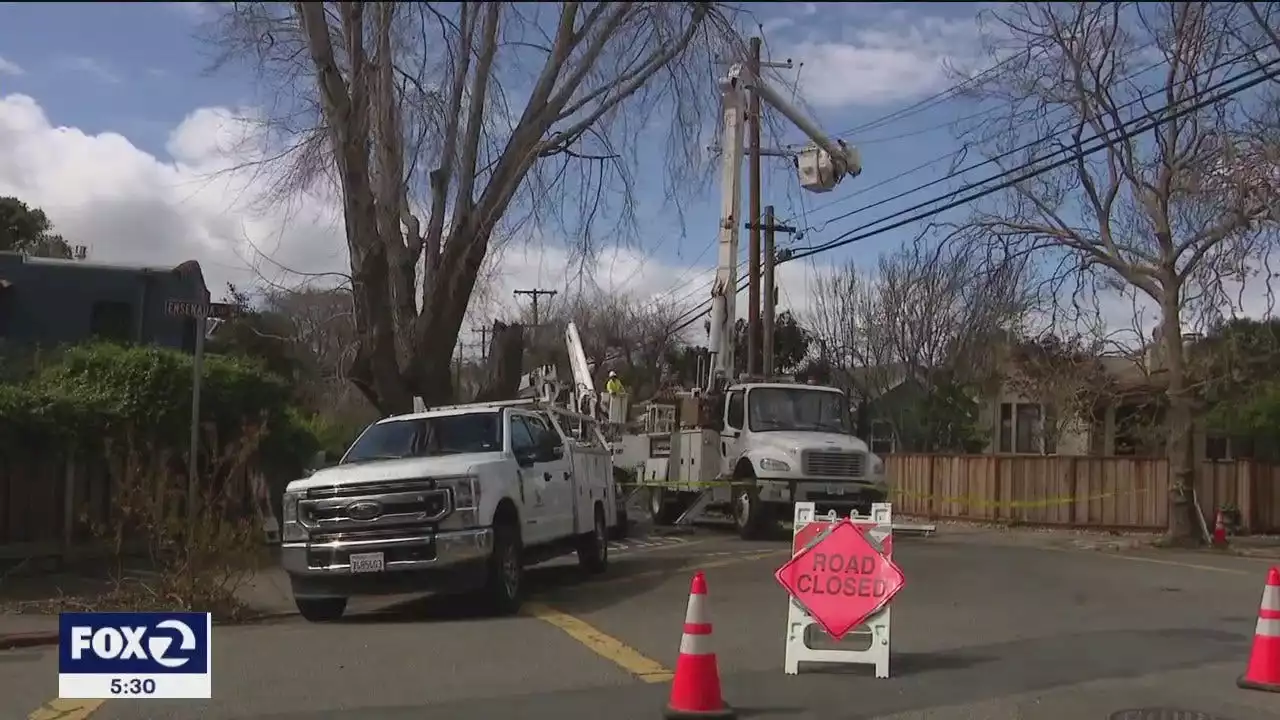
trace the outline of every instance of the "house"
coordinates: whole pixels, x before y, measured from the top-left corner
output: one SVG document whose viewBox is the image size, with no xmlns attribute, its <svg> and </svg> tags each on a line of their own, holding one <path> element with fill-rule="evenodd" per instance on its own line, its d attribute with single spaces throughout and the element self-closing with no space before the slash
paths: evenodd
<svg viewBox="0 0 1280 720">
<path fill-rule="evenodd" d="M 82 261 L 31 257 L 16 253 L 0 252 L 0 340 L 8 347 L 52 346 L 95 339 L 150 344 L 194 352 L 197 322 L 190 318 L 168 316 L 165 310 L 168 299 L 206 303 L 209 294 L 199 264 L 192 260 L 173 267 L 135 267 Z"/>
<path fill-rule="evenodd" d="M 983 454 L 1029 454 L 1117 456 L 1156 456 L 1164 453 L 1165 431 L 1163 426 L 1164 388 L 1156 342 L 1139 357 L 1106 356 L 1083 358 L 1074 367 L 1054 368 L 1031 380 L 1023 376 L 1007 353 L 997 353 L 997 373 L 983 388 L 968 391 L 976 410 L 974 418 Z M 921 442 L 904 442 L 912 429 L 898 426 L 906 422 L 916 425 L 931 412 L 922 406 L 929 398 L 927 381 L 898 364 L 851 369 L 835 380 L 850 392 L 858 416 L 857 431 L 878 455 L 907 451 Z M 1226 461 L 1250 456 L 1251 444 L 1217 436 L 1198 426 L 1193 431 L 1197 459 Z"/>
</svg>

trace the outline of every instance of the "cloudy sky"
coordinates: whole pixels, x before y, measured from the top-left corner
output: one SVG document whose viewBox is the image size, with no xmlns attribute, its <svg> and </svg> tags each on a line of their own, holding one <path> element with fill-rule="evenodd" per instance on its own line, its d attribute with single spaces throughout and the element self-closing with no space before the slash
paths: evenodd
<svg viewBox="0 0 1280 720">
<path fill-rule="evenodd" d="M 216 296 L 228 281 L 247 286 L 262 278 L 287 283 L 291 272 L 321 273 L 345 268 L 344 244 L 334 207 L 302 200 L 285 208 L 261 204 L 262 180 L 225 172 L 235 165 L 236 118 L 258 113 L 262 93 L 246 71 L 207 72 L 213 51 L 193 35 L 208 10 L 202 3 L 94 4 L 0 3 L 0 195 L 14 195 L 45 209 L 69 242 L 86 245 L 93 260 L 158 265 L 198 259 Z M 779 238 L 800 246 L 817 243 L 948 190 L 949 183 L 853 213 L 946 174 L 955 147 L 947 125 L 965 112 L 961 99 L 905 110 L 949 85 L 945 65 L 983 66 L 974 23 L 978 5 L 966 3 L 856 4 L 754 3 L 771 60 L 793 59 L 798 69 L 783 74 L 798 81 L 803 97 L 825 129 L 861 147 L 865 172 L 829 194 L 815 195 L 800 190 L 791 171 L 777 161 L 766 163 L 765 202 L 776 206 L 781 219 L 804 230 L 799 238 Z M 693 202 L 684 227 L 660 219 L 660 178 L 642 178 L 642 207 L 656 219 L 636 246 L 605 249 L 596 268 L 597 283 L 645 296 L 672 299 L 692 308 L 707 297 L 714 256 L 715 195 Z M 566 288 L 564 249 L 551 242 L 507 247 L 493 296 L 510 306 L 512 288 Z M 877 254 L 913 235 L 910 227 L 779 269 L 783 305 L 805 309 L 808 279 L 822 266 L 852 259 L 873 263 Z M 804 139 L 795 131 L 785 141 Z"/>
</svg>

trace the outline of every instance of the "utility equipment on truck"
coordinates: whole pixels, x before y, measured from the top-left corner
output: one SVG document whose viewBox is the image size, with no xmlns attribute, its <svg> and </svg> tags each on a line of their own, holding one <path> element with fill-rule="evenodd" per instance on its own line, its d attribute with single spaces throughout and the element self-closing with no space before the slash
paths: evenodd
<svg viewBox="0 0 1280 720">
<path fill-rule="evenodd" d="M 595 420 L 546 401 L 557 385 L 537 370 L 524 384 L 541 396 L 511 401 L 439 407 L 379 420 L 364 431 L 337 465 L 289 484 L 283 502 L 282 557 L 300 613 L 311 622 L 339 619 L 352 596 L 412 592 L 473 592 L 495 612 L 509 615 L 522 605 L 524 567 L 576 550 L 582 568 L 596 574 L 608 568 L 608 533 L 618 522 L 612 454 Z"/>
<path fill-rule="evenodd" d="M 708 511 L 729 511 L 744 538 L 759 537 L 777 519 L 791 518 L 794 502 L 816 502 L 821 513 L 831 509 L 868 513 L 872 504 L 885 501 L 888 491 L 883 462 L 852 434 L 849 400 L 838 388 L 784 382 L 782 378 L 743 378 L 733 385 L 739 236 L 743 221 L 740 209 L 746 97 L 750 91 L 785 116 L 813 141 L 795 156 L 802 188 L 814 192 L 829 192 L 845 177 L 861 173 L 859 152 L 837 139 L 830 138 L 744 64 L 735 64 L 722 81 L 721 212 L 718 240 L 718 264 L 711 294 L 708 370 L 699 390 L 676 392 L 674 397 L 646 406 L 639 431 L 624 432 L 618 443 L 615 465 L 635 468 L 639 486 L 649 490 L 650 511 L 658 524 L 684 523 Z"/>
</svg>

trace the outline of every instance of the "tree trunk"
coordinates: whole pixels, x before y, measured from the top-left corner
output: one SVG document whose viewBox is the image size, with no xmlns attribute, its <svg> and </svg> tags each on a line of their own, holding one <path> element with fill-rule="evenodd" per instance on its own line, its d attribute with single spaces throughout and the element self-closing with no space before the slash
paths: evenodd
<svg viewBox="0 0 1280 720">
<path fill-rule="evenodd" d="M 492 332 L 492 342 L 488 360 L 487 379 L 475 398 L 476 402 L 496 402 L 514 399 L 517 392 L 522 371 L 522 363 L 524 352 L 523 326 L 519 324 L 508 325 L 495 321 Z"/>
<path fill-rule="evenodd" d="M 1161 304 L 1161 346 L 1164 370 L 1167 378 L 1166 450 L 1170 476 L 1169 515 L 1166 539 L 1170 544 L 1188 546 L 1201 545 L 1203 540 L 1196 514 L 1193 430 L 1191 398 L 1187 391 L 1177 286 L 1166 284 Z"/>
</svg>

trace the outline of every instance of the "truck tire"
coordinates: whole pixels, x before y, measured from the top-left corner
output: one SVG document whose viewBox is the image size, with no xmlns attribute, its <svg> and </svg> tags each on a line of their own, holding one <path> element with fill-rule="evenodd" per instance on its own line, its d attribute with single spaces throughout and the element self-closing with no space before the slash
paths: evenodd
<svg viewBox="0 0 1280 720">
<path fill-rule="evenodd" d="M 309 622 L 331 622 L 341 619 L 345 611 L 348 601 L 344 596 L 334 598 L 295 598 L 295 603 L 300 615 Z"/>
<path fill-rule="evenodd" d="M 486 565 L 485 580 L 480 592 L 482 601 L 494 615 L 511 615 L 519 611 L 523 600 L 523 577 L 522 544 L 518 528 L 509 523 L 495 525 L 493 549 Z"/>
<path fill-rule="evenodd" d="M 577 549 L 577 554 L 580 567 L 589 574 L 599 574 L 604 572 L 608 565 L 608 555 L 609 535 L 603 507 L 597 503 L 594 509 L 593 531 L 578 536 Z"/>
<path fill-rule="evenodd" d="M 765 537 L 773 525 L 773 509 L 767 504 L 760 501 L 758 489 L 753 483 L 734 484 L 733 511 L 734 522 L 740 538 L 746 540 L 757 540 Z M 742 476 L 736 480 L 751 480 L 751 476 Z"/>
<path fill-rule="evenodd" d="M 649 506 L 651 518 L 655 526 L 670 526 L 678 519 L 680 512 L 680 507 L 678 503 L 673 501 L 669 496 L 677 493 L 669 493 L 662 488 L 650 488 L 649 493 Z"/>
</svg>

